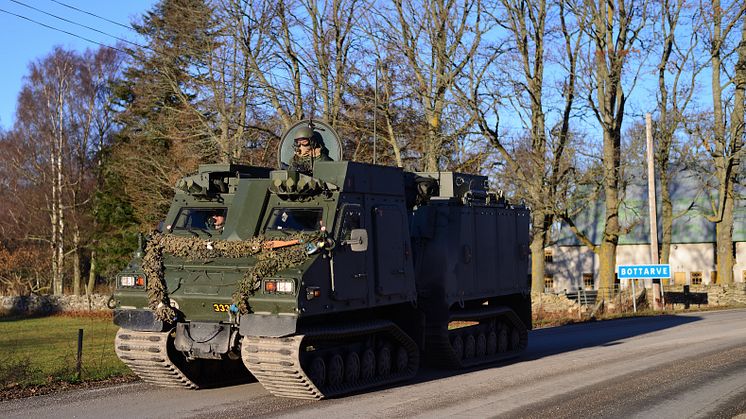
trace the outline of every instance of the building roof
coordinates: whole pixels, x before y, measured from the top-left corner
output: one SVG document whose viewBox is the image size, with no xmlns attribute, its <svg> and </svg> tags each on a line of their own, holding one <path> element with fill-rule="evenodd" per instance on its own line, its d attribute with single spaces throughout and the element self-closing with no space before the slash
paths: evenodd
<svg viewBox="0 0 746 419">
<path fill-rule="evenodd" d="M 671 179 L 669 187 L 673 204 L 674 217 L 672 228 L 672 243 L 698 243 L 715 242 L 715 224 L 707 219 L 707 215 L 712 213 L 711 201 L 717 197 L 717 190 L 692 171 L 681 170 Z M 623 226 L 629 228 L 629 232 L 620 237 L 619 244 L 650 244 L 647 180 L 644 170 L 641 175 L 631 179 L 627 187 L 620 206 L 620 219 Z M 605 209 L 603 197 L 590 203 L 574 219 L 575 225 L 595 244 L 600 244 L 603 232 Z M 734 241 L 746 241 L 746 199 L 736 200 L 733 237 Z M 555 235 L 555 244 L 562 246 L 576 246 L 582 244 L 566 224 L 562 223 Z M 662 239 L 662 220 L 661 216 L 662 206 L 660 195 L 660 182 L 657 182 L 657 219 L 659 243 Z M 745 196 L 746 188 L 740 187 L 741 197 Z"/>
</svg>

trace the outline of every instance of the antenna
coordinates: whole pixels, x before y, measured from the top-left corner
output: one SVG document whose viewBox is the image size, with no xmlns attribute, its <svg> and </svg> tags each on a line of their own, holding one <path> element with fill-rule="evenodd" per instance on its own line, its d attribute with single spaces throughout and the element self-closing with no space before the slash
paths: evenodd
<svg viewBox="0 0 746 419">
<path fill-rule="evenodd" d="M 314 83 L 312 87 L 311 111 L 310 120 L 312 121 L 315 115 L 316 108 L 317 92 L 316 87 L 316 83 Z"/>
<path fill-rule="evenodd" d="M 373 124 L 373 164 L 377 164 L 377 119 L 378 97 L 378 77 L 379 61 L 380 60 L 376 59 L 375 64 L 375 80 L 374 101 Z"/>
</svg>

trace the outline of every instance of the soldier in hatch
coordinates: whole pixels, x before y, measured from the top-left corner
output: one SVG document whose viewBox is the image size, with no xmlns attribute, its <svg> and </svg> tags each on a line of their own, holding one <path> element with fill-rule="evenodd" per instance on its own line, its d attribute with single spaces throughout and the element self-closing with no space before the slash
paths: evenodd
<svg viewBox="0 0 746 419">
<path fill-rule="evenodd" d="M 294 139 L 294 147 L 295 151 L 290 164 L 290 169 L 305 174 L 310 175 L 315 161 L 330 161 L 329 152 L 323 144 L 318 133 L 315 133 L 311 127 L 301 127 L 296 133 Z"/>
</svg>

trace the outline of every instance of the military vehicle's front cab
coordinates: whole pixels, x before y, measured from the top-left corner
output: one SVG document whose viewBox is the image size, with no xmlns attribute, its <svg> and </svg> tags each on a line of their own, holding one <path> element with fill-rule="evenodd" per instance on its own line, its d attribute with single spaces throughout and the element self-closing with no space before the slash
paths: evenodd
<svg viewBox="0 0 746 419">
<path fill-rule="evenodd" d="M 249 377 L 240 360 L 238 330 L 235 324 L 237 313 L 231 312 L 232 295 L 241 276 L 236 267 L 250 263 L 233 258 L 208 258 L 212 243 L 253 237 L 257 230 L 248 226 L 257 224 L 264 203 L 270 169 L 227 164 L 201 165 L 197 173 L 179 180 L 175 187 L 172 205 L 158 231 L 151 233 L 147 245 L 142 244 L 127 268 L 118 274 L 114 296 L 114 323 L 121 327 L 116 339 L 115 348 L 118 356 L 145 381 L 161 385 L 195 388 L 233 382 Z M 259 199 L 250 199 L 248 195 L 261 191 Z M 248 215 L 236 203 L 247 203 Z"/>
</svg>

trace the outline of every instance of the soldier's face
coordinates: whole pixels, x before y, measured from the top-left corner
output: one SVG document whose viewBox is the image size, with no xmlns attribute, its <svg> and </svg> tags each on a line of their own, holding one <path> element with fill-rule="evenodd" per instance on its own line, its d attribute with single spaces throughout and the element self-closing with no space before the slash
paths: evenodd
<svg viewBox="0 0 746 419">
<path fill-rule="evenodd" d="M 295 140 L 296 145 L 302 148 L 308 148 L 310 145 L 310 140 L 307 138 L 299 138 Z"/>
</svg>

